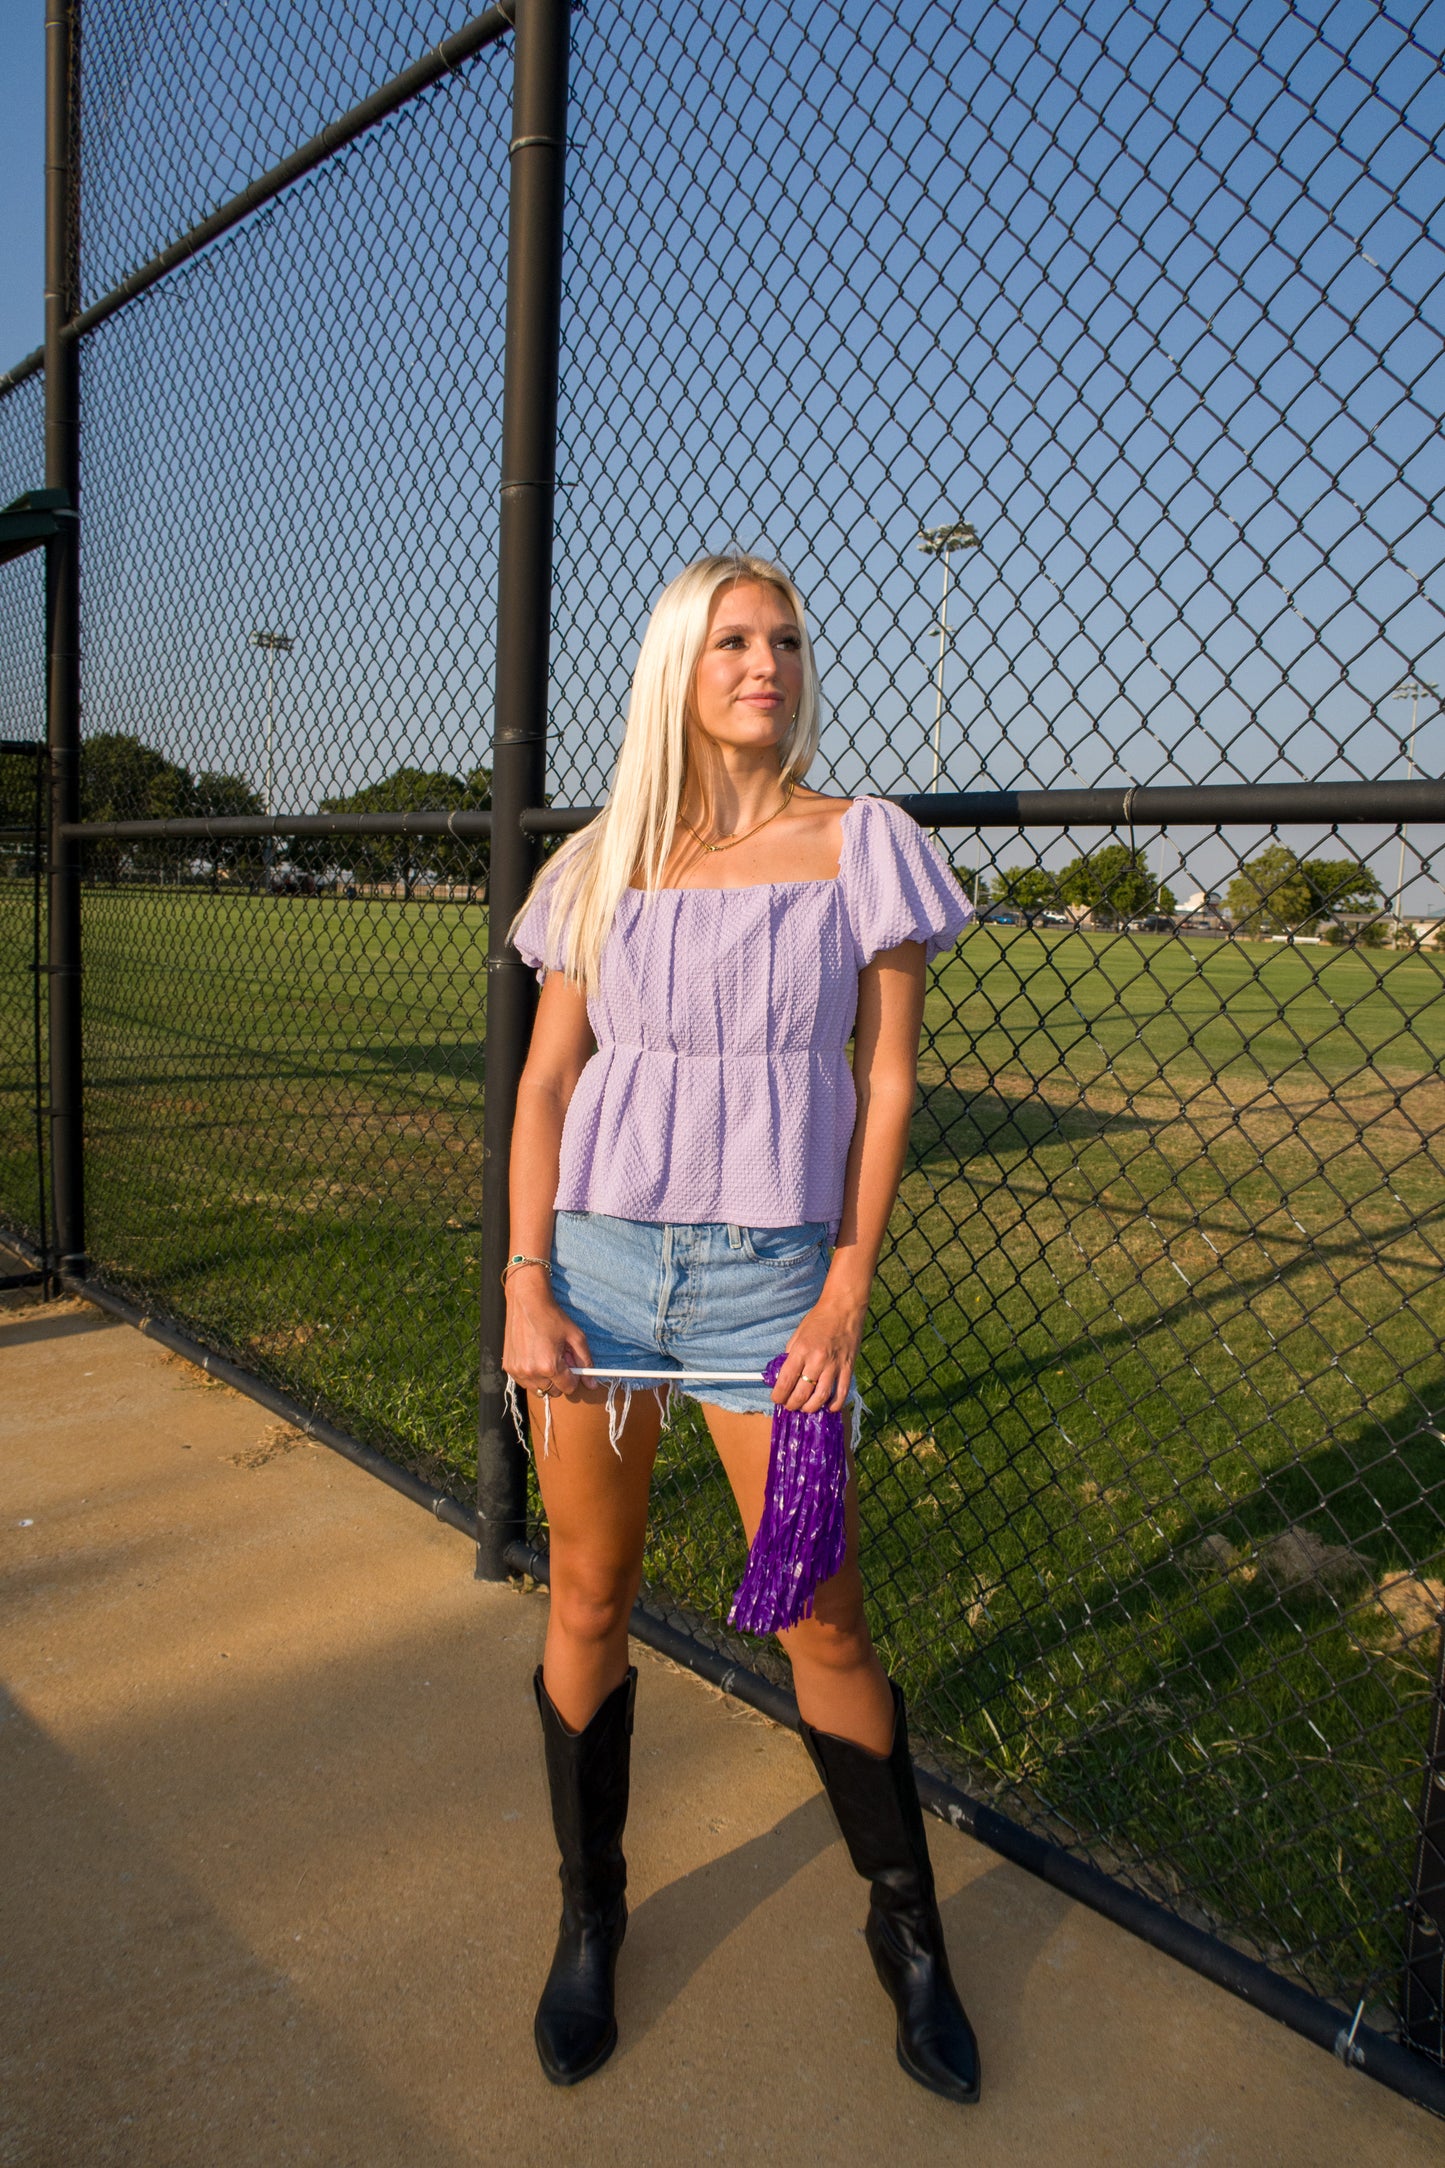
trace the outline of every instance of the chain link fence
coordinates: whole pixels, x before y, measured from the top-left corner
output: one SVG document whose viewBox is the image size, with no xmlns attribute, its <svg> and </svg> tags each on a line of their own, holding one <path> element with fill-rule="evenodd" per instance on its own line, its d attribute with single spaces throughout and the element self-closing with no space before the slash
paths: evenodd
<svg viewBox="0 0 1445 2168">
<path fill-rule="evenodd" d="M 1439 1884 L 1420 1819 L 1445 1585 L 1442 1281 L 1445 828 L 1433 817 L 1280 819 L 1267 790 L 1300 778 L 1365 784 L 1441 773 L 1441 535 L 1431 474 L 1442 366 L 1436 51 L 1421 20 L 1309 21 L 1283 6 L 1175 21 L 1136 8 L 703 10 L 687 0 L 628 0 L 573 15 L 547 801 L 585 808 L 606 791 L 636 645 L 657 587 L 698 551 L 736 544 L 780 557 L 810 597 L 829 716 L 814 783 L 854 794 L 1052 791 L 1237 783 L 1259 788 L 1229 821 L 979 804 L 940 828 L 981 923 L 931 974 L 912 1149 L 865 1345 L 862 1494 L 872 1617 L 934 1767 L 1006 1816 L 1385 2035 L 1399 2032 L 1401 1967 L 1413 1934 L 1409 2039 L 1440 2059 Z M 88 1245 L 102 1279 L 460 1500 L 475 1482 L 486 995 L 511 56 L 481 45 L 82 340 L 84 740 L 84 1028 Z M 416 4 L 235 11 L 207 29 L 174 7 L 87 0 L 80 289 L 88 306 L 463 21 Z M 780 1680 L 780 1661 L 721 1625 L 744 1557 L 729 1498 L 699 1425 L 680 1414 L 659 1463 L 644 1602 L 697 1640 Z M 34 1241 L 28 884 L 16 854 L 0 860 L 4 1215 Z M 2 735 L 37 734 L 44 659 L 33 560 L 0 568 Z M 0 396 L 0 467 L 17 492 L 41 480 L 38 379 Z"/>
<path fill-rule="evenodd" d="M 1442 1329 L 1442 959 L 1415 940 L 1384 950 L 1354 927 L 1270 934 L 1269 885 L 1287 860 L 1359 867 L 1346 840 L 1266 831 L 1231 843 L 1241 863 L 1224 892 L 1263 891 L 1259 928 L 1181 927 L 1157 910 L 1155 837 L 1068 848 L 1106 873 L 1098 905 L 1059 907 L 1048 841 L 962 852 L 959 877 L 979 890 L 987 920 L 932 976 L 912 1152 L 874 1304 L 860 1384 L 870 1410 L 861 1457 L 864 1570 L 884 1660 L 908 1686 L 922 1733 L 978 1795 L 1328 1995 L 1381 2019 L 1394 1997 L 1445 1578 Z M 723 1618 L 746 1554 L 701 1428 L 686 1423 L 663 1461 L 647 1566 L 657 1599 L 683 1590 L 697 1612 Z M 1027 910 L 988 897 L 1018 889 L 1056 896 Z"/>
<path fill-rule="evenodd" d="M 606 788 L 635 644 L 659 577 L 705 548 L 775 551 L 810 595 L 829 716 L 816 780 L 848 792 L 1384 777 L 1440 769 L 1445 730 L 1432 692 L 1392 701 L 1439 652 L 1442 557 L 1435 482 L 1441 337 L 1435 53 L 1379 20 L 1344 45 L 1285 11 L 1202 17 L 1180 32 L 1142 11 L 903 8 L 868 17 L 836 5 L 723 18 L 674 0 L 627 1 L 578 25 L 563 393 L 553 790 L 584 802 Z M 1395 1995 L 1445 1577 L 1441 1265 L 1441 834 L 1276 831 L 982 835 L 956 856 L 986 921 L 932 980 L 913 1147 L 864 1361 L 863 1507 L 872 1616 L 932 1745 L 978 1795 L 1379 2024 Z M 717 1629 L 744 1562 L 730 1502 L 699 1424 L 683 1422 L 659 1481 L 648 1561 L 649 1599 L 738 1659 L 770 1663 Z"/>
<path fill-rule="evenodd" d="M 723 16 L 680 0 L 625 0 L 576 24 L 552 770 L 559 802 L 590 802 L 606 785 L 636 639 L 660 577 L 706 548 L 767 546 L 794 572 L 815 613 L 829 722 L 819 771 L 844 791 L 1403 775 L 1405 713 L 1384 696 L 1438 648 L 1440 253 L 1426 226 L 1439 205 L 1438 52 L 1378 17 L 1344 47 L 1287 8 L 1211 13 L 1178 28 L 1141 9 L 953 7 L 761 9 Z M 952 586 L 940 644 L 943 564 L 917 544 L 960 520 L 982 539 L 949 552 Z"/>
<path fill-rule="evenodd" d="M 85 464 L 83 817 L 89 821 L 477 810 L 488 806 L 508 71 L 494 50 L 404 106 L 85 342 L 82 360 Z M 100 843 L 88 848 L 85 945 L 89 1245 L 109 1280 L 431 1479 L 464 1493 L 476 1474 L 475 1345 L 487 863 L 484 843 L 377 837 Z M 283 19 L 259 9 L 210 41 L 169 10 L 142 37 L 121 12 L 87 14 L 83 102 L 121 185 L 85 188 L 87 301 L 453 24 L 390 8 Z M 160 173 L 136 161 L 135 116 L 184 101 L 213 125 L 174 132 Z"/>
</svg>

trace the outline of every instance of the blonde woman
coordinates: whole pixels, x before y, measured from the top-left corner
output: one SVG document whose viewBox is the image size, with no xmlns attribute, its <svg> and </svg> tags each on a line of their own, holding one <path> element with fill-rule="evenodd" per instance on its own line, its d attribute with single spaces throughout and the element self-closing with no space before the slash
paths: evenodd
<svg viewBox="0 0 1445 2168">
<path fill-rule="evenodd" d="M 696 1392 L 750 1541 L 762 1514 L 773 1408 L 842 1410 L 849 1401 L 873 1276 L 901 1174 L 914 1098 L 926 959 L 956 941 L 971 912 L 949 869 L 916 824 L 882 799 L 830 799 L 803 784 L 818 743 L 819 695 L 801 597 L 779 567 L 750 557 L 704 557 L 659 597 L 639 652 L 623 744 L 606 810 L 547 865 L 511 932 L 544 981 L 514 1124 L 505 1370 L 546 1408 L 533 1436 L 550 1541 L 551 1599 L 543 1662 L 535 1677 L 564 1893 L 560 1938 L 534 2026 L 544 2072 L 558 2085 L 588 2077 L 615 2046 L 614 1973 L 626 1919 L 623 1848 L 635 1673 L 628 1665 L 628 1618 L 637 1592 L 660 1412 L 651 1393 L 632 1397 L 619 1435 L 610 1435 L 606 1392 L 579 1370 L 756 1371 L 785 1349 L 776 1383 L 709 1384 Z M 948 1970 L 901 1698 L 871 1646 L 857 1557 L 857 1502 L 849 1479 L 846 1562 L 817 1592 L 812 1615 L 778 1637 L 791 1662 L 804 1739 L 871 1896 L 867 1945 L 896 2010 L 898 2059 L 915 2080 L 958 2102 L 978 2098 L 977 2047 Z"/>
</svg>

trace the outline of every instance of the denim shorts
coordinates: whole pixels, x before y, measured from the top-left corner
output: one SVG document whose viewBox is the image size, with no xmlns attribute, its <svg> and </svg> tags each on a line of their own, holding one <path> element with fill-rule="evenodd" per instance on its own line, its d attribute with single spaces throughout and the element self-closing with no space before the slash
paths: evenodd
<svg viewBox="0 0 1445 2168">
<path fill-rule="evenodd" d="M 784 1350 L 794 1330 L 819 1298 L 830 1260 L 829 1224 L 815 1221 L 784 1228 L 754 1228 L 721 1223 L 679 1224 L 644 1222 L 599 1214 L 557 1212 L 552 1257 L 552 1289 L 558 1305 L 585 1331 L 594 1367 L 632 1369 L 758 1371 Z M 700 1402 L 738 1413 L 772 1413 L 772 1388 L 760 1382 L 681 1385 L 676 1389 Z"/>
</svg>

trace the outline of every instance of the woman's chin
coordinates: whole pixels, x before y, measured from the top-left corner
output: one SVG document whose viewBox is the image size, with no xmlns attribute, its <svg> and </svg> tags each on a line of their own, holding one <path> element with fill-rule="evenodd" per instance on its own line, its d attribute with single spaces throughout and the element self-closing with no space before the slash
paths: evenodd
<svg viewBox="0 0 1445 2168">
<path fill-rule="evenodd" d="M 729 723 L 713 731 L 703 732 L 718 748 L 736 752 L 777 753 L 786 728 L 778 716 L 766 715 L 749 724 Z"/>
</svg>

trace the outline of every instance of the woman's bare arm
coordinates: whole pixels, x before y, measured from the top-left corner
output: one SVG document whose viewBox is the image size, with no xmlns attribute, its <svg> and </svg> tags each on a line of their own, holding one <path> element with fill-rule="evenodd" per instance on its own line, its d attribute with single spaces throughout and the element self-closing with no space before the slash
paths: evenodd
<svg viewBox="0 0 1445 2168">
<path fill-rule="evenodd" d="M 527 1060 L 518 1087 L 510 1160 L 510 1245 L 511 1253 L 546 1259 L 551 1255 L 563 1125 L 572 1094 L 595 1045 L 582 992 L 557 973 L 548 973 L 541 992 Z M 503 1355 L 503 1368 L 523 1386 L 535 1389 L 555 1380 L 559 1390 L 578 1389 L 567 1373 L 591 1362 L 582 1330 L 563 1313 L 552 1297 L 549 1274 L 533 1266 L 514 1271 L 507 1281 L 507 1318 Z"/>
<path fill-rule="evenodd" d="M 796 1409 L 843 1408 L 851 1385 L 877 1263 L 903 1169 L 917 1085 L 917 1062 L 925 983 L 924 944 L 911 941 L 880 953 L 861 971 L 853 1060 L 857 1116 L 846 1165 L 843 1208 L 835 1251 L 819 1301 L 793 1334 L 774 1391 L 774 1401 Z"/>
</svg>

